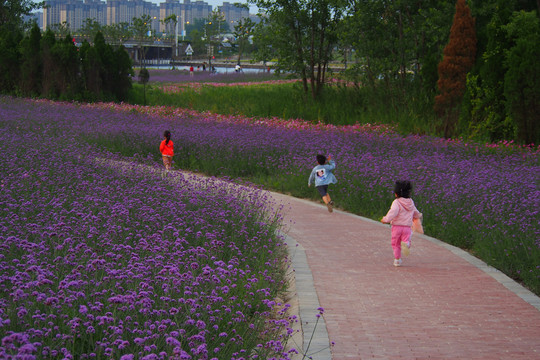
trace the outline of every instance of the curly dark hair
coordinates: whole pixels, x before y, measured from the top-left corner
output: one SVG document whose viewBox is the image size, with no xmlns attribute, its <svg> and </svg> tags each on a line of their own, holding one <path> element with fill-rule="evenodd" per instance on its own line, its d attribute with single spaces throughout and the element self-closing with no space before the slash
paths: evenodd
<svg viewBox="0 0 540 360">
<path fill-rule="evenodd" d="M 412 190 L 412 185 L 410 181 L 406 180 L 397 180 L 395 183 L 394 188 L 394 192 L 398 197 L 409 198 Z"/>
<path fill-rule="evenodd" d="M 318 164 L 323 165 L 325 164 L 327 159 L 326 156 L 320 154 L 316 156 Z"/>
</svg>

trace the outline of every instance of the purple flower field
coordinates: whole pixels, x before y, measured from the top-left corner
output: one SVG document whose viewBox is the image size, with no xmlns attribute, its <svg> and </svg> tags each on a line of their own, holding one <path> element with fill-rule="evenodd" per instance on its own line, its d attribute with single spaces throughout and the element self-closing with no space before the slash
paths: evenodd
<svg viewBox="0 0 540 360">
<path fill-rule="evenodd" d="M 125 158 L 84 141 L 83 134 L 107 130 L 99 127 L 99 122 L 115 122 L 117 114 L 128 120 L 125 114 L 61 104 L 57 105 L 10 98 L 0 98 L 0 170 L 2 174 L 0 204 L 0 359 L 289 359 L 285 347 L 295 317 L 287 317 L 288 305 L 275 301 L 285 286 L 286 250 L 276 233 L 281 221 L 264 192 L 248 187 L 236 186 L 214 179 L 187 180 L 177 172 L 162 177 L 160 164 L 141 156 Z M 152 135 L 161 131 L 161 123 Z"/>
<path fill-rule="evenodd" d="M 273 231 L 279 226 L 279 214 L 272 214 L 263 193 L 246 187 L 237 194 L 209 179 L 198 185 L 187 184 L 180 175 L 164 178 L 136 170 L 141 163 L 160 169 L 158 146 L 164 129 L 170 129 L 175 146 L 175 167 L 248 181 L 298 196 L 320 200 L 315 190 L 306 184 L 317 153 L 331 154 L 336 161 L 338 183 L 330 189 L 337 206 L 374 219 L 382 218 L 393 200 L 392 187 L 396 179 L 411 179 L 415 204 L 424 215 L 424 227 L 427 234 L 462 247 L 521 282 L 539 295 L 540 291 L 540 169 L 538 148 L 520 147 L 506 143 L 487 145 L 416 136 L 403 137 L 385 129 L 356 126 L 339 127 L 307 124 L 302 122 L 203 114 L 183 109 L 109 104 L 75 104 L 0 98 L 0 137 L 2 178 L 0 204 L 0 275 L 0 332 L 4 333 L 0 350 L 10 354 L 28 353 L 40 358 L 63 358 L 76 353 L 78 358 L 190 358 L 194 359 L 287 358 L 279 329 L 286 329 L 291 319 L 271 319 L 288 306 L 273 301 L 284 284 L 282 269 L 285 250 Z M 132 166 L 116 167 L 105 160 L 130 161 Z M 278 355 L 269 355 L 274 348 Z"/>
<path fill-rule="evenodd" d="M 392 189 L 395 179 L 409 179 L 414 183 L 413 199 L 424 216 L 424 227 L 428 235 L 469 250 L 474 254 L 540 294 L 540 180 L 539 147 L 519 147 L 511 143 L 481 144 L 422 136 L 402 136 L 382 127 L 313 125 L 299 120 L 264 119 L 196 113 L 185 109 L 108 104 L 96 104 L 84 108 L 88 115 L 110 110 L 107 120 L 98 120 L 100 130 L 94 130 L 87 135 L 93 142 L 127 155 L 140 154 L 144 156 L 156 153 L 155 148 L 162 128 L 171 130 L 179 146 L 175 162 L 178 167 L 200 171 L 214 175 L 246 178 L 269 188 L 319 200 L 315 190 L 307 187 L 307 176 L 314 165 L 316 153 L 331 154 L 337 163 L 336 175 L 339 182 L 331 190 L 337 206 L 374 219 L 380 219 L 387 211 L 393 199 Z"/>
</svg>

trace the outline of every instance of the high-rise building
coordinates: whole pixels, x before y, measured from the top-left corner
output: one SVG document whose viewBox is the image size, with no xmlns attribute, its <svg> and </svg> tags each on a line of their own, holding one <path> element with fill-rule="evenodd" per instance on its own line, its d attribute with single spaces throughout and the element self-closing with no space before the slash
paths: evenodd
<svg viewBox="0 0 540 360">
<path fill-rule="evenodd" d="M 180 33 L 184 33 L 186 24 L 198 18 L 206 18 L 212 13 L 212 6 L 201 0 L 194 1 L 184 0 L 181 4 L 179 0 L 166 0 L 158 5 L 148 1 L 140 0 L 108 0 L 104 1 L 98 0 L 46 0 L 40 23 L 43 30 L 58 24 L 67 23 L 71 31 L 76 31 L 83 27 L 87 19 L 92 19 L 103 25 L 109 25 L 121 23 L 132 23 L 133 18 L 138 18 L 145 14 L 150 16 L 151 21 L 150 28 L 156 32 L 171 32 L 177 30 L 170 27 L 174 26 L 172 22 L 165 24 L 164 20 L 172 14 L 176 14 Z M 249 17 L 249 9 L 239 8 L 225 1 L 219 10 L 225 15 L 225 20 L 233 26 L 243 17 Z"/>
<path fill-rule="evenodd" d="M 106 25 L 109 25 L 121 23 L 132 23 L 132 19 L 140 17 L 145 14 L 150 16 L 151 22 L 150 28 L 155 31 L 159 31 L 159 9 L 157 5 L 153 3 L 140 0 L 132 0 L 128 1 L 124 0 L 108 0 L 106 4 Z"/>
<path fill-rule="evenodd" d="M 218 7 L 220 12 L 223 14 L 228 24 L 230 29 L 233 30 L 235 25 L 237 25 L 242 18 L 249 18 L 249 9 L 244 8 L 235 6 L 235 5 L 228 2 L 223 2 L 222 6 Z"/>
</svg>

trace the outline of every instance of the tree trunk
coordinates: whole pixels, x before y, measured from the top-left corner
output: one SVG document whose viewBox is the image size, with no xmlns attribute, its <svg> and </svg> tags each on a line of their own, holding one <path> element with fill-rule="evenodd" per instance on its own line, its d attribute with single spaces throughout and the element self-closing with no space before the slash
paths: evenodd
<svg viewBox="0 0 540 360">
<path fill-rule="evenodd" d="M 315 77 L 315 33 L 316 31 L 315 26 L 316 28 L 315 20 L 312 13 L 311 35 L 310 52 L 310 69 L 311 91 L 311 95 L 314 100 L 316 97 L 317 89 L 317 85 Z"/>
<path fill-rule="evenodd" d="M 308 91 L 307 76 L 305 66 L 303 65 L 304 61 L 303 57 L 303 53 L 301 37 L 300 29 L 298 28 L 294 22 L 294 18 L 291 23 L 291 27 L 293 31 L 295 39 L 296 49 L 298 58 L 297 60 L 299 64 L 303 64 L 300 70 L 300 73 L 302 80 L 303 85 L 304 93 L 307 93 Z"/>
</svg>

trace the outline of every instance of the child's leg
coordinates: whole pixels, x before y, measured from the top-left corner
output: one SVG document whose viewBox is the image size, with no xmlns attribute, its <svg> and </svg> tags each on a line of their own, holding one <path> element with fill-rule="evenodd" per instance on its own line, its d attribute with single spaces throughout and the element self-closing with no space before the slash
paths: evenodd
<svg viewBox="0 0 540 360">
<path fill-rule="evenodd" d="M 408 248 L 412 247 L 411 246 L 412 230 L 413 229 L 409 228 L 403 230 L 403 236 L 402 241 L 406 243 Z"/>
<path fill-rule="evenodd" d="M 165 168 L 167 169 L 167 158 L 166 156 L 162 156 L 163 163 Z"/>
<path fill-rule="evenodd" d="M 167 156 L 163 155 L 162 157 L 164 165 L 166 170 L 169 170 L 170 168 L 170 162 L 171 158 Z"/>
<path fill-rule="evenodd" d="M 392 226 L 391 229 L 391 243 L 395 259 L 400 259 L 401 257 L 401 227 L 399 226 Z"/>
<path fill-rule="evenodd" d="M 316 187 L 321 197 L 325 204 L 327 204 L 331 201 L 330 198 L 330 197 L 327 191 L 328 189 L 328 185 L 321 185 Z"/>
</svg>

